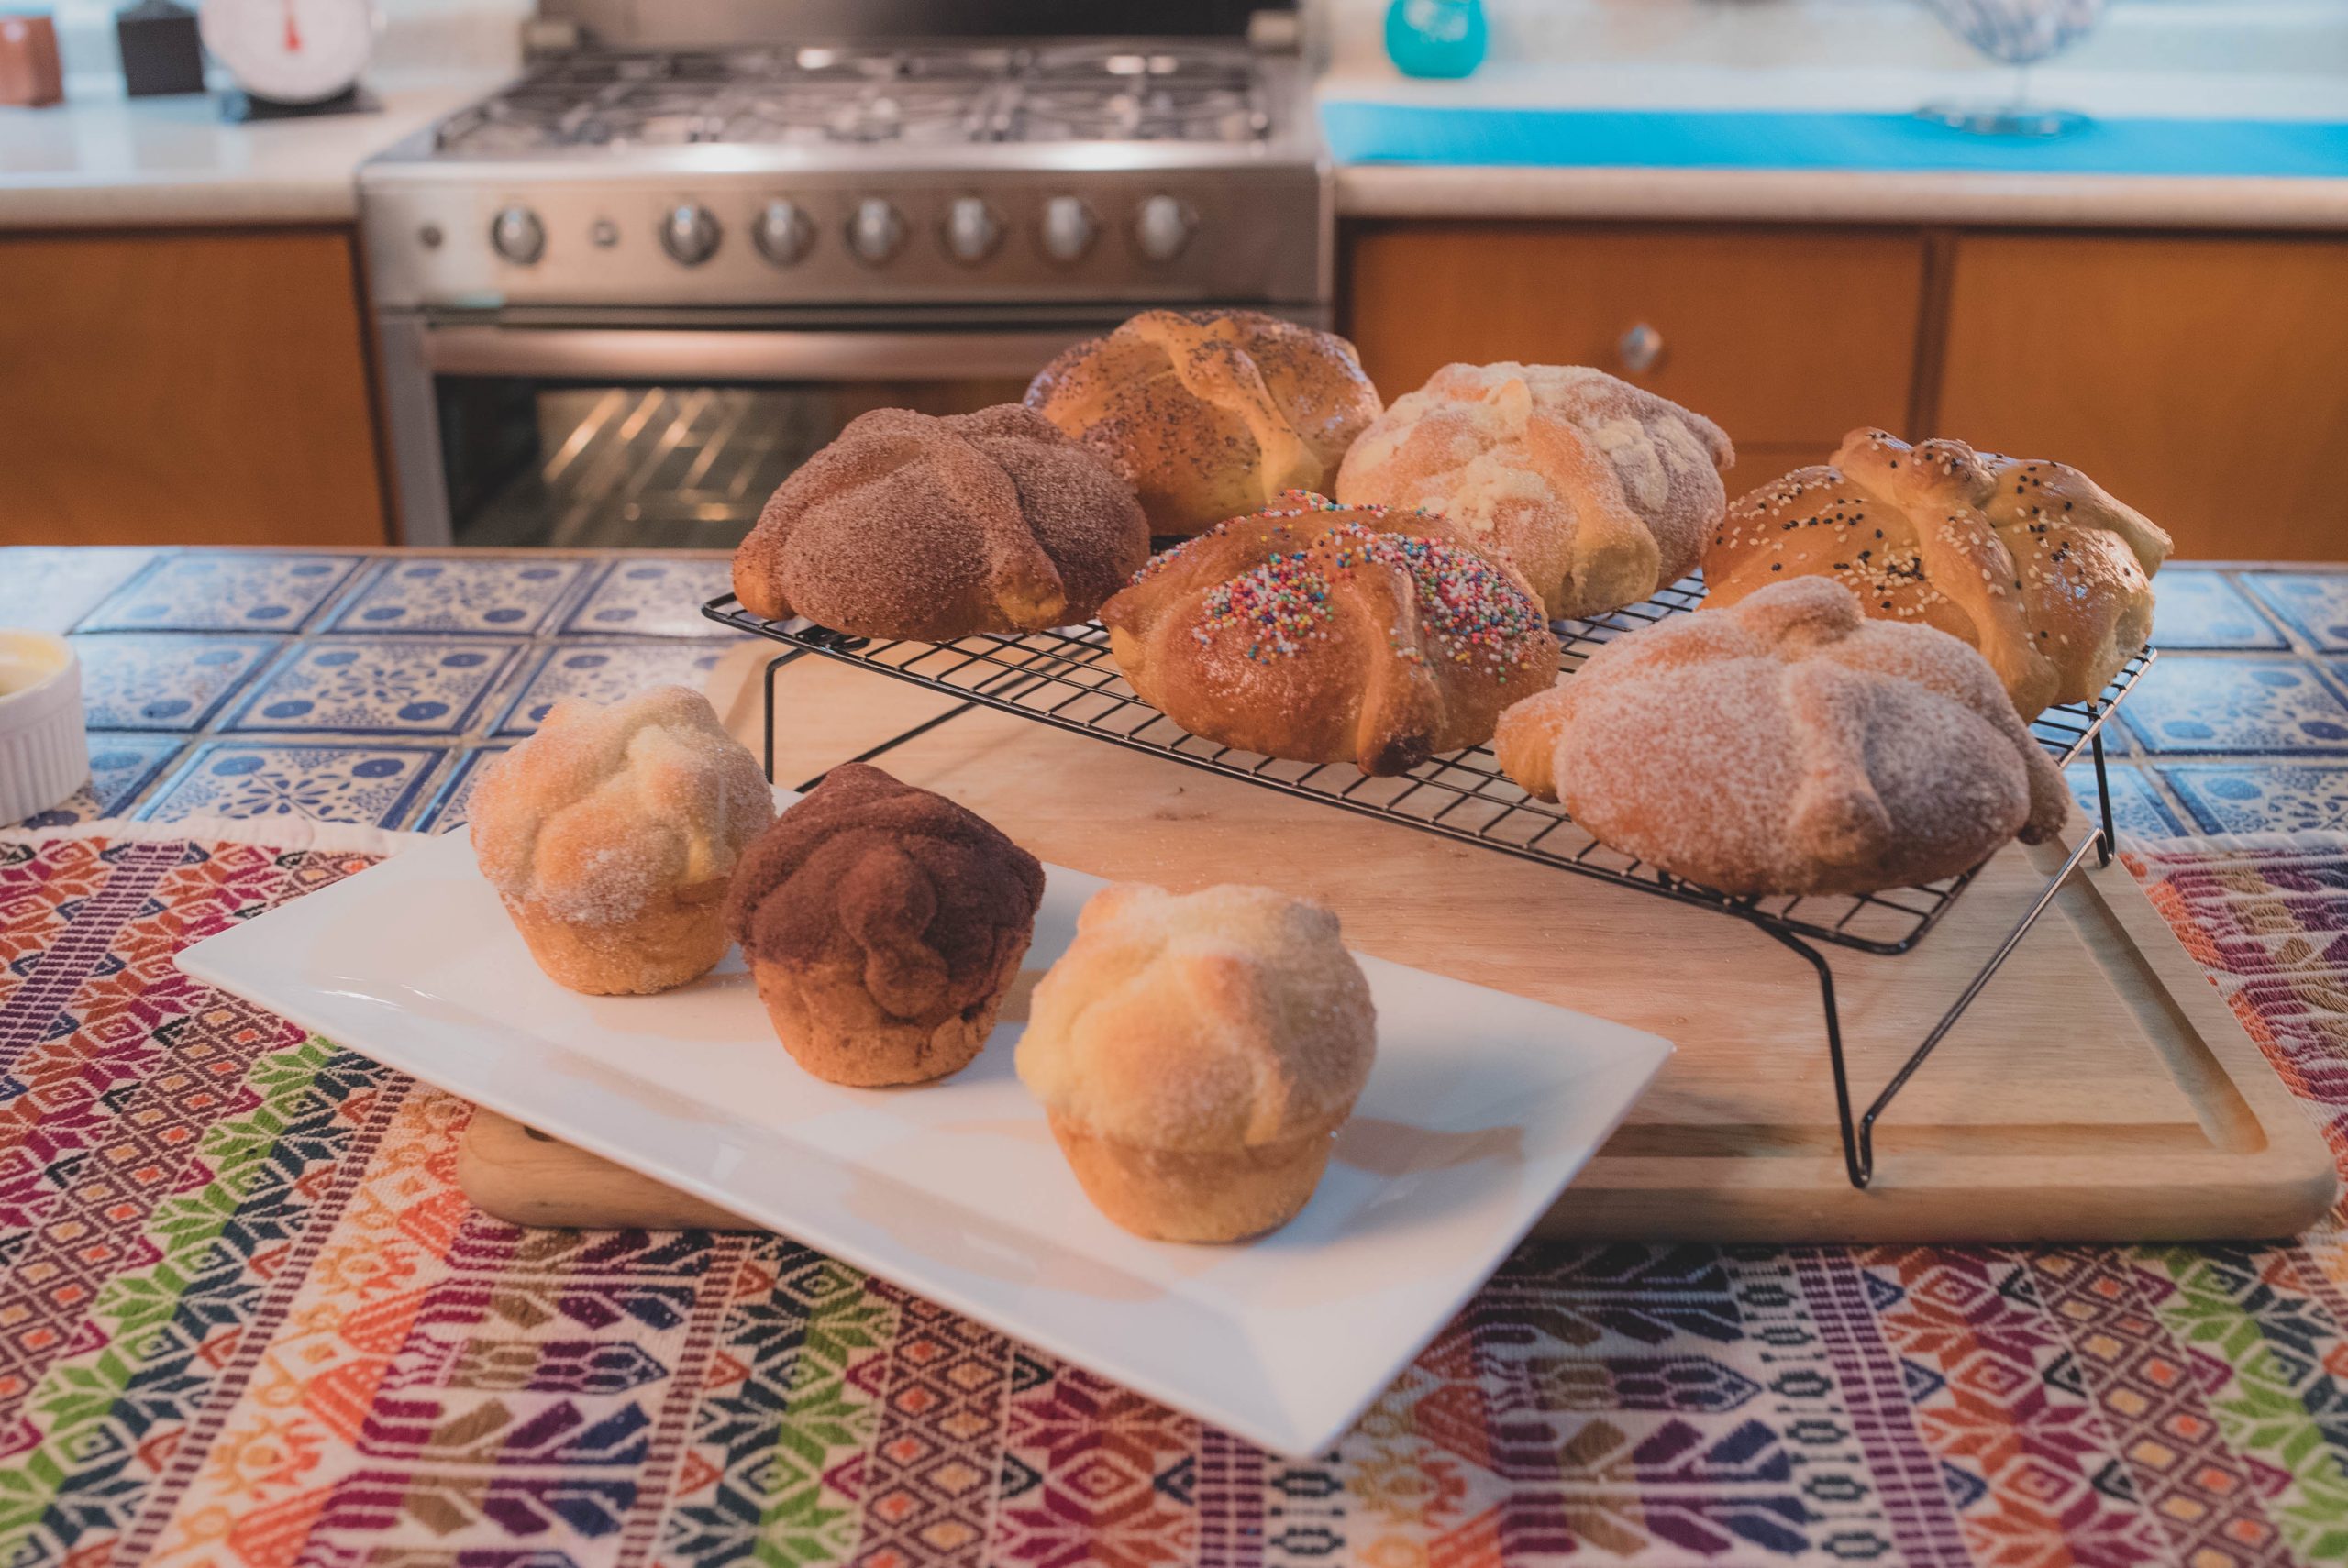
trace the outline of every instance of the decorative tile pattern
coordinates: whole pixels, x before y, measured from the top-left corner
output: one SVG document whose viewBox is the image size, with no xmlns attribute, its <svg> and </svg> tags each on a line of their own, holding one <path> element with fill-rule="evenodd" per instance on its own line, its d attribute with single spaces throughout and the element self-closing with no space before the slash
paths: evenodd
<svg viewBox="0 0 2348 1568">
<path fill-rule="evenodd" d="M 94 604 L 150 561 L 156 552 L 145 547 L 0 547 L 0 626 L 64 633 Z"/>
<path fill-rule="evenodd" d="M 366 558 L 360 555 L 219 550 L 196 550 L 162 554 L 75 626 L 78 631 L 291 631 L 302 628 Z"/>
<path fill-rule="evenodd" d="M 277 637 L 188 634 L 105 634 L 78 635 L 72 639 L 81 660 L 85 723 L 92 728 L 194 731 L 203 727 L 281 644 Z"/>
<path fill-rule="evenodd" d="M 460 734 L 517 654 L 520 645 L 475 639 L 455 640 L 322 638 L 305 642 L 264 677 L 227 727 L 238 731 L 329 731 L 345 734 Z"/>
<path fill-rule="evenodd" d="M 2348 571 L 2314 571 L 2307 572 L 2244 572 L 2239 580 L 2315 649 L 2325 652 L 2348 652 Z"/>
<path fill-rule="evenodd" d="M 2213 569 L 2185 568 L 2163 571 L 2155 580 L 2155 614 L 2153 643 L 2162 649 L 2285 649 L 2288 645 L 2284 636 L 2223 574 Z"/>
<path fill-rule="evenodd" d="M 2133 765 L 2107 762 L 2107 778 L 2111 796 L 2115 829 L 2121 833 L 2142 838 L 2171 838 L 2184 832 L 2146 775 Z M 2092 762 L 2080 761 L 2066 768 L 2066 777 L 2081 812 L 2092 822 L 2097 816 L 2096 786 Z"/>
<path fill-rule="evenodd" d="M 2348 830 L 2348 767 L 2262 762 L 2177 765 L 2159 768 L 2160 776 L 2182 801 L 2201 832 L 2243 833 L 2273 831 Z"/>
<path fill-rule="evenodd" d="M 720 658 L 732 645 L 732 639 L 712 642 L 676 641 L 564 641 L 554 646 L 533 671 L 496 726 L 498 736 L 523 735 L 534 733 L 555 701 L 576 696 L 601 703 L 617 701 L 657 684 L 676 683 L 700 690 Z"/>
<path fill-rule="evenodd" d="M 461 826 L 468 821 L 469 801 L 484 767 L 492 759 L 512 747 L 504 744 L 466 749 L 457 759 L 432 801 L 412 824 L 416 831 L 443 832 Z"/>
<path fill-rule="evenodd" d="M 721 630 L 699 613 L 701 605 L 731 590 L 730 560 L 630 558 L 615 562 L 566 618 L 561 628 L 564 634 L 707 637 Z"/>
<path fill-rule="evenodd" d="M 285 815 L 321 821 L 396 826 L 415 803 L 445 754 L 437 749 L 414 746 L 309 745 L 216 741 L 203 745 L 136 814 L 144 819 L 165 821 L 202 815 L 238 818 Z"/>
<path fill-rule="evenodd" d="M 92 773 L 80 790 L 57 806 L 27 819 L 23 825 L 35 828 L 61 826 L 120 814 L 182 751 L 185 743 L 180 735 L 92 732 L 88 736 Z"/>
<path fill-rule="evenodd" d="M 2296 659 L 2182 655 L 2167 655 L 2154 663 L 2120 709 L 2121 718 L 2150 751 L 2157 753 L 2306 753 L 2348 755 L 2348 706 L 2319 679 L 2313 668 Z"/>
<path fill-rule="evenodd" d="M 595 564 L 577 558 L 531 556 L 515 558 L 391 558 L 341 603 L 327 630 L 379 634 L 528 634 L 542 630 L 556 609 Z"/>
</svg>

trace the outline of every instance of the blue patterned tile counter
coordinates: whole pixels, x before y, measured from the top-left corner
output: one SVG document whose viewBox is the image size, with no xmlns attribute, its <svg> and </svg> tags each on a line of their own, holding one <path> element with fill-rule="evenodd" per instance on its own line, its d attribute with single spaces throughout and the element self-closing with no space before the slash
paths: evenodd
<svg viewBox="0 0 2348 1568">
<path fill-rule="evenodd" d="M 733 639 L 698 613 L 699 604 L 728 589 L 728 561 L 719 555 L 94 549 L 0 548 L 0 623 L 71 633 L 84 661 L 93 780 L 39 821 L 46 825 L 105 815 L 289 814 L 439 831 L 460 827 L 482 764 L 536 729 L 549 704 L 566 695 L 605 701 L 662 680 L 701 685 Z M 2155 641 L 2164 652 L 2111 730 L 2110 767 L 2116 822 L 2135 836 L 2348 827 L 2348 567 L 2269 569 L 2175 566 L 2159 576 Z M 2072 768 L 2074 792 L 2091 799 L 2091 769 Z"/>
</svg>

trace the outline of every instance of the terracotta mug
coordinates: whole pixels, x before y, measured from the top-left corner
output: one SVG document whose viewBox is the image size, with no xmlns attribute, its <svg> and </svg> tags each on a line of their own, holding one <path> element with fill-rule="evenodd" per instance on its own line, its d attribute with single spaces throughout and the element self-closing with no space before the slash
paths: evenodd
<svg viewBox="0 0 2348 1568">
<path fill-rule="evenodd" d="M 61 102 L 63 98 L 61 68 L 54 24 L 48 15 L 0 14 L 0 105 L 39 106 Z"/>
</svg>

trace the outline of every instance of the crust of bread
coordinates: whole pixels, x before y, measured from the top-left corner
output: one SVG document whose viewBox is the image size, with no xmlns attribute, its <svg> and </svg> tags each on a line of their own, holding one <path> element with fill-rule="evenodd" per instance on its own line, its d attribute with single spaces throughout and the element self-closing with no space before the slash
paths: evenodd
<svg viewBox="0 0 2348 1568">
<path fill-rule="evenodd" d="M 1257 312 L 1152 310 L 1135 315 L 1105 337 L 1069 348 L 1037 375 L 1025 396 L 1028 406 L 1104 458 L 1135 485 L 1153 534 L 1187 536 L 1265 506 L 1288 489 L 1325 490 L 1352 440 L 1379 414 L 1380 404 L 1351 344 L 1343 338 Z"/>
<path fill-rule="evenodd" d="M 1732 442 L 1711 420 L 1594 369 L 1503 363 L 1445 366 L 1422 389 L 1397 399 L 1348 451 L 1335 483 L 1339 501 L 1437 511 L 1463 527 L 1478 548 L 1506 557 L 1523 572 L 1552 618 L 1589 616 L 1643 600 L 1693 569 L 1726 503 L 1720 471 L 1735 461 Z"/>
<path fill-rule="evenodd" d="M 1731 894 L 1853 893 L 1934 881 L 1967 871 L 2015 835 L 2038 843 L 2059 832 L 2071 805 L 2059 772 L 2020 720 L 1986 660 L 1960 640 L 1922 625 L 1866 620 L 1848 591 L 1823 578 L 1800 578 L 1765 589 L 1733 608 L 1671 617 L 1611 642 L 1566 681 L 1505 714 L 1497 747 L 1501 766 L 1533 795 L 1561 801 L 1577 822 L 1609 846 L 1694 882 Z"/>
<path fill-rule="evenodd" d="M 1294 1217 L 1308 1203 L 1328 1163 L 1335 1139 L 1327 1132 L 1267 1144 L 1213 1151 L 1164 1150 L 1102 1137 L 1055 1112 L 1047 1114 L 1055 1139 L 1090 1200 L 1114 1224 L 1147 1239 L 1200 1243 L 1235 1242 L 1276 1229 Z"/>
<path fill-rule="evenodd" d="M 1480 557 L 1445 518 L 1370 508 L 1335 508 L 1317 496 L 1301 495 L 1278 511 L 1231 522 L 1157 559 L 1102 609 L 1113 659 L 1139 696 L 1191 732 L 1226 745 L 1293 760 L 1353 763 L 1370 775 L 1400 774 L 1433 756 L 1489 740 L 1502 710 L 1554 680 L 1557 649 L 1526 583 L 1508 564 Z M 1483 569 L 1490 592 L 1509 602 L 1522 628 L 1491 657 L 1447 636 L 1408 569 L 1354 558 L 1361 531 L 1429 542 Z M 1329 619 L 1291 650 L 1277 654 L 1217 608 L 1234 580 L 1251 578 L 1277 558 L 1307 563 L 1325 582 Z"/>
<path fill-rule="evenodd" d="M 778 488 L 733 558 L 736 596 L 749 613 L 772 619 L 803 614 L 827 627 L 863 635 L 944 640 L 972 633 L 1036 630 L 1086 620 L 1146 558 L 1149 531 L 1129 486 L 1111 468 L 1024 406 L 1006 404 L 941 419 L 898 408 L 860 414 Z"/>
<path fill-rule="evenodd" d="M 778 1039 L 801 1067 L 825 1081 L 853 1087 L 886 1087 L 926 1082 L 950 1076 L 973 1061 L 985 1045 L 1026 947 L 1024 941 L 1007 955 L 992 987 L 977 1003 L 942 1017 L 904 1019 L 889 1014 L 875 1001 L 861 975 L 841 966 L 753 961 L 748 967 Z"/>
<path fill-rule="evenodd" d="M 608 923 L 568 920 L 534 899 L 501 895 L 506 909 L 541 969 L 559 985 L 589 995 L 646 995 L 671 989 L 709 972 L 724 956 L 730 944 L 724 919 L 725 878 L 662 891 L 631 917 Z"/>
<path fill-rule="evenodd" d="M 1931 626 L 1973 644 L 1988 659 L 2020 714 L 2031 718 L 2051 704 L 2096 699 L 2150 635 L 2154 599 L 2150 580 L 2172 548 L 2167 534 L 2065 464 L 1978 452 L 1962 441 L 1937 438 L 1912 447 L 1880 430 L 1859 429 L 1847 436 L 1830 464 L 1801 469 L 1736 501 L 1712 535 L 1702 556 L 1710 603 L 1726 606 L 1788 577 L 1824 575 L 1850 589 L 1871 617 Z"/>
</svg>

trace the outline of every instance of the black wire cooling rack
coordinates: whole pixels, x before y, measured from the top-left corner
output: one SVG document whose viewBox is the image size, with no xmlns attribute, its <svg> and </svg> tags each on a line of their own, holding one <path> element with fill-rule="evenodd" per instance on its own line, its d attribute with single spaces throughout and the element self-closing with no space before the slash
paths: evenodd
<svg viewBox="0 0 2348 1568">
<path fill-rule="evenodd" d="M 1864 895 L 1755 898 L 1721 894 L 1608 848 L 1575 823 L 1561 806 L 1533 798 L 1505 775 L 1489 745 L 1436 757 L 1402 776 L 1371 778 L 1349 763 L 1314 764 L 1278 759 L 1218 745 L 1185 731 L 1135 696 L 1110 659 L 1107 635 L 1098 624 L 1020 635 L 974 635 L 946 643 L 864 638 L 795 622 L 777 623 L 751 614 L 728 595 L 704 608 L 710 618 L 808 652 L 869 668 L 947 695 L 1336 807 L 1681 901 L 1718 909 L 1809 940 L 1877 954 L 1905 953 L 1928 933 L 1976 874 Z M 1612 636 L 1695 607 L 1703 591 L 1691 578 L 1637 605 L 1591 620 L 1557 623 L 1563 671 L 1571 672 Z M 2036 726 L 2040 740 L 2062 765 L 2099 741 L 2101 727 L 2151 657 L 2148 649 L 2122 670 L 2100 702 L 2051 709 Z M 892 749 L 918 730 L 875 750 Z"/>
<path fill-rule="evenodd" d="M 1853 896 L 1737 897 L 1694 884 L 1599 844 L 1558 805 L 1534 799 L 1504 775 L 1489 745 L 1435 757 L 1401 777 L 1371 778 L 1348 763 L 1318 765 L 1278 759 L 1220 745 L 1187 732 L 1137 698 L 1111 660 L 1107 635 L 1097 624 L 1022 635 L 976 635 L 944 643 L 869 638 L 750 614 L 729 593 L 703 606 L 708 619 L 785 645 L 765 673 L 765 769 L 774 778 L 775 671 L 811 653 L 861 667 L 961 700 L 955 707 L 871 748 L 854 760 L 869 760 L 979 707 L 1003 712 L 1247 782 L 1744 920 L 1809 963 L 1820 988 L 1845 1169 L 1852 1185 L 1866 1189 L 1875 1176 L 1873 1132 L 1881 1115 L 1989 981 L 2090 853 L 2108 865 L 2116 841 L 2101 735 L 2115 708 L 2157 656 L 2148 646 L 2127 662 L 2098 701 L 2050 708 L 2032 723 L 2032 733 L 2061 767 L 2087 753 L 2092 761 L 2098 819 L 1928 1034 L 1862 1113 L 1854 1111 L 1832 965 L 1819 944 L 1887 956 L 1909 952 L 1938 922 L 1981 868 L 1939 882 Z M 1700 604 L 1701 579 L 1690 576 L 1645 602 L 1594 619 L 1555 623 L 1567 676 L 1611 639 Z"/>
</svg>

